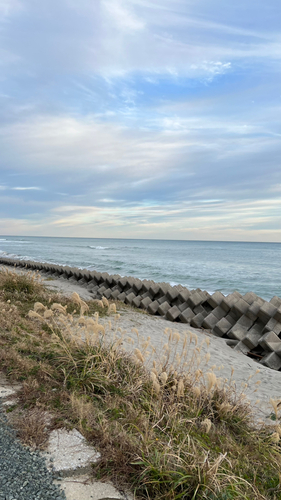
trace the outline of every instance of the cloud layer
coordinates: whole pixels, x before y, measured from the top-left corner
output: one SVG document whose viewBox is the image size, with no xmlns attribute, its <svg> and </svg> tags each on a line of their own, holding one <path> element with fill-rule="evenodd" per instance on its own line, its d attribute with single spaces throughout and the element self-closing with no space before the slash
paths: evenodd
<svg viewBox="0 0 281 500">
<path fill-rule="evenodd" d="M 279 165 L 281 149 L 280 108 L 281 33 L 278 21 L 279 3 L 273 0 L 257 7 L 253 0 L 239 1 L 231 6 L 222 1 L 192 0 L 99 0 L 95 2 L 66 0 L 39 5 L 35 0 L 0 0 L 0 142 L 1 160 L 0 197 L 0 230 L 2 234 L 59 235 L 69 236 L 244 240 L 253 241 L 281 241 L 281 170 Z"/>
</svg>

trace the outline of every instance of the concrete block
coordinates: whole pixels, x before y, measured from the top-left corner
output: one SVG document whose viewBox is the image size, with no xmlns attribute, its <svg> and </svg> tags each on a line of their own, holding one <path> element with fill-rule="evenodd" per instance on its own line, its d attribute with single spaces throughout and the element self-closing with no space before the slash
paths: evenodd
<svg viewBox="0 0 281 500">
<path fill-rule="evenodd" d="M 179 293 L 184 290 L 186 289 L 183 285 L 180 284 L 176 285 L 173 287 L 177 289 Z"/>
<path fill-rule="evenodd" d="M 223 298 L 220 304 L 221 307 L 227 312 L 230 310 L 235 303 L 236 302 L 243 296 L 237 292 L 233 292 L 233 293 L 228 295 L 228 296 Z"/>
<path fill-rule="evenodd" d="M 277 322 L 274 328 L 272 329 L 276 334 L 280 339 L 281 337 L 281 323 Z"/>
<path fill-rule="evenodd" d="M 249 308 L 249 305 L 244 299 L 240 298 L 234 303 L 231 309 L 232 313 L 233 312 L 239 317 L 245 314 Z"/>
<path fill-rule="evenodd" d="M 101 278 L 104 283 L 108 277 L 109 279 L 109 274 L 106 272 L 102 272 L 101 274 Z"/>
<path fill-rule="evenodd" d="M 279 306 L 275 314 L 274 315 L 274 319 L 275 319 L 279 322 L 281 322 L 281 306 Z"/>
<path fill-rule="evenodd" d="M 182 290 L 179 294 L 178 298 L 183 302 L 187 302 L 188 297 L 191 295 L 190 291 L 187 289 L 183 289 L 185 290 Z"/>
<path fill-rule="evenodd" d="M 192 294 L 188 297 L 187 302 L 188 306 L 192 309 L 193 309 L 197 306 L 199 306 L 203 301 L 204 303 L 204 298 L 197 292 L 193 292 L 195 293 L 190 293 Z"/>
<path fill-rule="evenodd" d="M 160 305 L 158 309 L 158 313 L 162 316 L 165 316 L 167 312 L 171 307 L 171 305 L 166 301 Z"/>
<path fill-rule="evenodd" d="M 125 292 L 121 292 L 121 294 L 120 292 L 116 298 L 117 298 L 117 300 L 124 302 L 126 297 L 126 293 Z"/>
<path fill-rule="evenodd" d="M 159 307 L 159 302 L 156 300 L 155 300 L 149 304 L 147 309 L 149 313 L 153 315 L 157 314 Z"/>
<path fill-rule="evenodd" d="M 140 296 L 136 296 L 134 300 L 133 298 L 132 304 L 134 307 L 139 308 L 140 306 L 141 300 L 142 300 Z"/>
<path fill-rule="evenodd" d="M 113 275 L 111 275 L 112 281 L 112 286 L 114 286 L 118 285 L 118 283 L 121 278 L 121 276 L 117 274 Z"/>
<path fill-rule="evenodd" d="M 241 341 L 244 339 L 247 333 L 248 329 L 245 327 L 236 323 L 229 331 L 227 334 L 228 338 L 230 338 Z"/>
<path fill-rule="evenodd" d="M 275 307 L 279 308 L 281 305 L 281 298 L 276 296 L 274 296 L 269 302 L 275 306 Z"/>
<path fill-rule="evenodd" d="M 102 274 L 100 272 L 96 271 L 95 272 L 95 279 L 98 284 L 102 284 L 103 282 Z"/>
<path fill-rule="evenodd" d="M 112 298 L 111 297 L 111 294 L 112 292 L 111 288 L 108 288 L 104 291 L 103 296 L 108 299 Z"/>
<path fill-rule="evenodd" d="M 77 277 L 73 276 L 71 276 L 68 280 L 73 283 L 77 284 Z M 50 276 L 53 274 L 51 273 L 46 274 Z"/>
<path fill-rule="evenodd" d="M 176 287 L 171 287 L 168 291 L 167 289 L 166 295 L 168 298 L 170 302 L 172 302 L 176 299 L 178 298 L 179 294 L 179 292 Z"/>
<path fill-rule="evenodd" d="M 136 278 L 129 276 L 127 279 L 128 284 L 129 288 L 132 288 L 133 290 L 133 286 L 135 282 Z"/>
<path fill-rule="evenodd" d="M 123 291 L 127 286 L 128 284 L 127 278 L 125 277 L 124 277 L 120 279 L 119 278 L 118 285 Z"/>
<path fill-rule="evenodd" d="M 212 308 L 214 309 L 221 304 L 221 303 L 225 297 L 221 292 L 217 291 L 209 297 L 207 301 Z"/>
<path fill-rule="evenodd" d="M 97 285 L 96 281 L 92 279 L 92 280 L 87 283 L 87 287 L 85 287 L 89 290 Z"/>
<path fill-rule="evenodd" d="M 150 287 L 154 284 L 156 284 L 151 280 L 143 280 L 142 282 L 143 284 L 143 288 L 144 292 L 148 292 Z"/>
<path fill-rule="evenodd" d="M 89 282 L 92 278 L 91 279 L 91 275 L 90 271 L 86 270 L 83 270 L 83 273 L 82 273 L 86 281 Z"/>
<path fill-rule="evenodd" d="M 263 299 L 259 298 L 257 298 L 250 306 L 246 313 L 246 314 L 250 319 L 255 320 L 257 319 L 259 311 L 261 307 L 265 301 Z"/>
<path fill-rule="evenodd" d="M 204 320 L 202 324 L 202 326 L 203 328 L 212 330 L 218 322 L 219 321 L 217 317 L 212 313 L 210 313 Z"/>
<path fill-rule="evenodd" d="M 167 292 L 170 287 L 170 285 L 166 283 L 159 283 L 159 296 L 167 295 L 166 294 Z"/>
<path fill-rule="evenodd" d="M 132 293 L 127 294 L 125 299 L 125 303 L 131 305 L 133 301 L 136 297 L 135 293 L 134 292 L 130 292 Z"/>
<path fill-rule="evenodd" d="M 192 318 L 190 322 L 191 326 L 195 327 L 196 328 L 201 328 L 204 320 L 205 318 L 203 314 L 201 313 L 199 313 Z"/>
<path fill-rule="evenodd" d="M 174 306 L 168 310 L 166 314 L 166 318 L 170 321 L 176 321 L 180 315 L 181 313 L 177 306 Z"/>
<path fill-rule="evenodd" d="M 229 322 L 226 317 L 218 321 L 214 327 L 212 333 L 213 333 L 217 336 L 221 337 L 226 334 L 230 330 L 234 323 L 232 319 L 232 322 Z"/>
<path fill-rule="evenodd" d="M 263 335 L 254 328 L 256 327 L 252 327 L 247 333 L 243 340 L 244 344 L 251 350 L 257 346 L 262 336 Z"/>
<path fill-rule="evenodd" d="M 268 302 L 265 302 L 261 307 L 258 313 L 258 317 L 265 323 L 266 323 L 272 318 L 273 318 L 277 311 L 277 307 L 276 307 L 272 304 Z"/>
<path fill-rule="evenodd" d="M 96 282 L 96 277 L 97 271 L 93 270 L 91 272 L 90 270 L 90 275 L 91 279 L 95 279 Z"/>
<path fill-rule="evenodd" d="M 274 352 L 270 352 L 270 353 L 266 355 L 261 359 L 260 364 L 264 365 L 272 369 L 276 370 L 280 370 L 281 366 L 281 358 Z"/>
<path fill-rule="evenodd" d="M 159 305 L 163 304 L 165 302 L 169 302 L 168 299 L 169 298 L 165 295 L 162 296 L 156 300 L 158 301 Z"/>
<path fill-rule="evenodd" d="M 198 305 L 198 309 L 200 308 L 204 308 L 202 309 L 208 314 L 212 312 L 213 312 L 213 308 L 210 305 L 206 299 L 199 307 Z M 199 312 L 201 312 L 200 310 Z M 197 311 L 197 308 L 196 309 Z M 194 310 L 195 312 L 195 309 Z"/>
<path fill-rule="evenodd" d="M 259 341 L 259 345 L 265 350 L 275 351 L 281 349 L 281 341 L 277 335 L 272 331 L 266 333 L 261 337 Z"/>
<path fill-rule="evenodd" d="M 237 321 L 236 315 L 232 314 L 231 311 L 225 316 L 225 318 L 233 327 Z"/>
<path fill-rule="evenodd" d="M 107 287 L 103 285 L 99 287 L 97 291 L 102 297 L 103 293 L 107 290 Z"/>
<path fill-rule="evenodd" d="M 258 299 L 258 297 L 255 293 L 251 292 L 250 292 L 246 293 L 246 294 L 242 296 L 243 300 L 244 300 L 250 305 Z"/>
<path fill-rule="evenodd" d="M 233 310 L 229 310 L 228 315 L 227 313 L 227 317 L 231 317 L 234 321 L 236 323 L 241 316 L 240 314 L 236 314 Z"/>
<path fill-rule="evenodd" d="M 78 268 L 75 270 L 75 276 L 76 276 L 78 281 L 82 279 L 83 277 L 82 270 Z"/>
<path fill-rule="evenodd" d="M 108 287 L 112 288 L 110 287 L 114 286 L 115 282 L 113 285 L 113 280 L 112 275 L 108 275 L 109 276 L 105 279 L 105 283 Z"/>
<path fill-rule="evenodd" d="M 150 296 L 152 299 L 159 293 L 160 287 L 158 284 L 154 283 L 155 284 L 151 285 L 148 291 L 150 295 Z"/>
<path fill-rule="evenodd" d="M 226 316 L 226 313 L 224 309 L 219 306 L 217 306 L 212 312 L 217 318 L 219 320 Z"/>
<path fill-rule="evenodd" d="M 97 283 L 96 277 L 96 273 L 92 271 L 88 274 L 90 274 L 89 279 L 88 281 L 91 282 L 93 280 Z"/>
<path fill-rule="evenodd" d="M 137 279 L 136 278 L 133 284 L 133 289 L 136 294 L 136 295 L 140 294 L 141 290 L 142 292 L 143 286 L 142 281 Z"/>
<path fill-rule="evenodd" d="M 273 318 L 272 318 L 264 325 L 264 324 L 260 319 L 260 321 L 264 326 L 263 331 L 263 333 L 270 332 L 268 331 L 273 331 L 278 335 L 279 333 L 281 324 L 276 320 Z"/>
<path fill-rule="evenodd" d="M 145 309 L 147 309 L 148 306 L 152 301 L 150 297 L 147 297 L 143 299 L 142 300 L 140 304 L 140 308 Z"/>
<path fill-rule="evenodd" d="M 193 309 L 194 315 L 201 313 L 205 314 L 205 313 L 209 314 L 209 313 L 213 311 L 212 310 L 208 311 L 208 312 L 206 310 L 203 306 L 204 305 L 199 305 L 194 308 Z"/>
<path fill-rule="evenodd" d="M 87 280 L 86 281 L 84 277 L 82 278 L 79 280 L 78 279 L 78 284 L 81 286 L 87 286 L 88 283 Z M 54 273 L 54 275 L 58 277 L 60 276 L 58 272 Z"/>
<path fill-rule="evenodd" d="M 192 310 L 188 307 L 180 314 L 179 318 L 179 322 L 180 321 L 183 323 L 188 323 L 188 325 L 191 321 L 191 320 L 195 315 Z"/>
<path fill-rule="evenodd" d="M 180 311 L 180 312 L 184 312 L 187 308 L 188 310 L 188 307 L 186 303 L 180 303 L 178 304 L 174 304 L 177 305 L 177 306 Z"/>
<path fill-rule="evenodd" d="M 244 327 L 248 330 L 253 326 L 254 322 L 254 321 L 249 318 L 245 315 L 242 315 L 236 323 Z"/>
<path fill-rule="evenodd" d="M 233 350 L 240 352 L 246 355 L 248 354 L 249 350 L 249 348 L 245 345 L 243 341 L 239 341 L 236 345 L 236 346 L 233 347 Z"/>
</svg>

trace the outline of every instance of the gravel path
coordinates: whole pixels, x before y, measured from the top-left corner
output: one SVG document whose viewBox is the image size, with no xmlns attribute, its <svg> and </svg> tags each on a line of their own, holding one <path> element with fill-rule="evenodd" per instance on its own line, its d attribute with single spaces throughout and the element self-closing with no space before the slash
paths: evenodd
<svg viewBox="0 0 281 500">
<path fill-rule="evenodd" d="M 54 482 L 55 476 L 46 467 L 45 461 L 38 451 L 32 451 L 28 448 L 23 446 L 17 438 L 14 430 L 8 425 L 7 420 L 0 403 L 0 500 L 65 500 L 65 495 Z"/>
</svg>

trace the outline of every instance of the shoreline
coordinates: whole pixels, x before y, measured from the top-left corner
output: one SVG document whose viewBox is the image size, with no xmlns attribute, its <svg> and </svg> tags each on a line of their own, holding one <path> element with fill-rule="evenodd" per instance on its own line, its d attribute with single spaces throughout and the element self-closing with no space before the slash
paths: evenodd
<svg viewBox="0 0 281 500">
<path fill-rule="evenodd" d="M 217 377 L 225 381 L 231 381 L 238 394 L 244 393 L 252 408 L 256 424 L 273 424 L 269 417 L 272 412 L 272 408 L 270 404 L 270 398 L 280 401 L 281 397 L 280 389 L 281 379 L 281 373 L 264 366 L 238 351 L 233 350 L 227 343 L 227 339 L 214 336 L 210 331 L 192 327 L 188 324 L 172 323 L 163 317 L 152 316 L 145 311 L 141 311 L 129 305 L 124 305 L 118 301 L 118 312 L 120 316 L 115 326 L 115 331 L 119 330 L 119 334 L 124 336 L 123 348 L 131 353 L 133 348 L 131 343 L 126 341 L 127 337 L 133 338 L 136 346 L 139 336 L 145 339 L 149 336 L 152 344 L 156 349 L 157 353 L 161 352 L 166 340 L 164 331 L 168 328 L 179 333 L 182 340 L 185 333 L 190 332 L 198 338 L 198 345 L 202 344 L 202 350 L 200 354 L 202 361 L 200 368 L 205 374 L 213 370 Z M 49 289 L 68 297 L 74 292 L 78 293 L 83 300 L 94 300 L 93 294 L 80 283 L 63 279 L 52 278 L 41 275 L 43 284 Z M 190 346 L 190 357 L 196 349 L 195 340 Z M 9 270 L 26 273 L 30 271 L 16 267 Z M 100 318 L 100 322 L 106 326 L 110 318 Z M 204 356 L 210 352 L 210 359 L 209 363 L 204 363 Z M 206 338 L 209 345 L 207 347 Z"/>
<path fill-rule="evenodd" d="M 89 292 L 91 297 L 100 299 L 103 295 L 107 299 L 118 300 L 128 305 L 143 309 L 153 316 L 162 316 L 172 322 L 188 324 L 194 328 L 202 328 L 210 332 L 217 337 L 227 338 L 234 350 L 240 351 L 246 355 L 256 359 L 259 363 L 277 371 L 281 369 L 281 298 L 275 296 L 268 302 L 251 291 L 243 295 L 236 291 L 226 296 L 218 291 L 211 295 L 207 292 L 199 289 L 190 290 L 180 285 L 172 286 L 167 283 L 156 283 L 151 280 L 142 280 L 131 277 L 125 277 L 81 269 L 35 262 L 4 258 L 0 258 L 0 264 L 28 269 L 42 273 L 46 276 L 81 285 Z"/>
<path fill-rule="evenodd" d="M 90 238 L 57 238 L 47 237 L 43 240 L 29 237 L 21 238 L 17 237 L 7 238 L 3 237 L 1 248 L 0 257 L 18 260 L 33 261 L 40 266 L 40 262 L 50 265 L 77 267 L 81 270 L 107 272 L 112 275 L 117 273 L 123 277 L 128 276 L 133 276 L 142 280 L 152 280 L 188 288 L 206 290 L 211 296 L 217 289 L 225 296 L 236 290 L 242 295 L 253 290 L 260 297 L 268 301 L 275 295 L 281 297 L 281 273 L 278 265 L 279 253 L 277 247 L 267 243 L 262 246 L 259 242 L 255 242 L 256 247 L 250 242 L 235 242 L 204 241 L 144 240 L 133 240 Z"/>
</svg>

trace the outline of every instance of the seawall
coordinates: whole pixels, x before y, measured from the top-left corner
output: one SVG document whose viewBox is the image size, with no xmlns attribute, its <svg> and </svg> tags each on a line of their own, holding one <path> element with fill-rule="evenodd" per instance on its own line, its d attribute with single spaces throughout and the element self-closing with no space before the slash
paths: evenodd
<svg viewBox="0 0 281 500">
<path fill-rule="evenodd" d="M 17 260 L 9 258 L 1 257 L 0 264 L 10 266 L 28 269 L 34 271 L 38 270 L 42 275 L 71 281 L 87 288 L 94 298 L 106 297 L 108 299 L 118 300 L 135 307 L 144 309 L 150 314 L 163 316 L 169 321 L 189 324 L 193 327 L 206 329 L 216 336 L 226 338 L 228 344 L 236 350 L 253 358 L 261 364 L 273 369 L 281 371 L 281 298 L 275 296 L 268 302 L 251 292 L 242 295 L 236 291 L 226 296 L 217 291 L 211 295 L 207 292 L 199 289 L 189 290 L 181 285 L 173 286 L 166 283 L 157 283 L 153 281 L 121 276 L 75 268 L 31 261 Z"/>
</svg>

